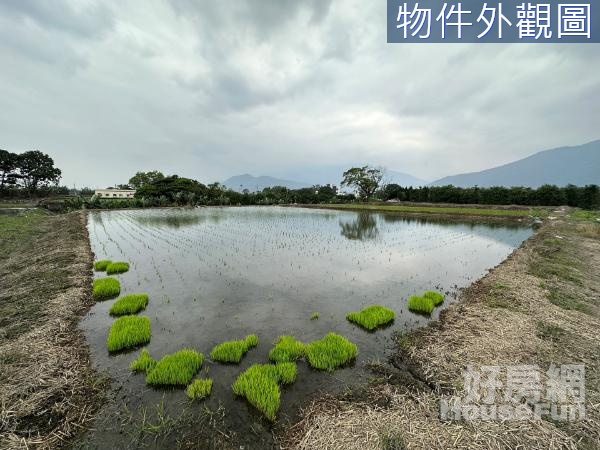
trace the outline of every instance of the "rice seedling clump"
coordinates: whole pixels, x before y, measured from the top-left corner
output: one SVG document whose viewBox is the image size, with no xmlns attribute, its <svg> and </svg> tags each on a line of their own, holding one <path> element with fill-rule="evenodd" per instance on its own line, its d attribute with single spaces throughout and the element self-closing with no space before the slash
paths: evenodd
<svg viewBox="0 0 600 450">
<path fill-rule="evenodd" d="M 315 369 L 331 371 L 343 365 L 356 358 L 358 351 L 357 346 L 344 337 L 330 331 L 324 338 L 308 343 L 305 350 L 308 362 Z"/>
<path fill-rule="evenodd" d="M 92 288 L 93 294 L 93 298 L 98 301 L 110 299 L 116 297 L 120 294 L 120 284 L 118 280 L 109 276 L 104 278 L 99 278 L 94 280 Z"/>
<path fill-rule="evenodd" d="M 386 307 L 378 305 L 371 305 L 362 310 L 348 313 L 346 319 L 358 325 L 367 330 L 371 331 L 394 320 L 395 315 L 394 311 Z"/>
<path fill-rule="evenodd" d="M 233 391 L 236 395 L 243 396 L 256 408 L 264 414 L 269 420 L 274 421 L 280 405 L 280 391 L 279 384 L 289 384 L 295 381 L 297 373 L 296 363 L 287 362 L 274 365 L 270 364 L 255 364 L 239 375 L 232 387 Z"/>
<path fill-rule="evenodd" d="M 279 337 L 274 348 L 271 349 L 269 353 L 269 359 L 273 362 L 279 363 L 284 362 L 293 362 L 304 356 L 305 348 L 305 344 L 297 340 L 292 336 L 283 335 Z"/>
<path fill-rule="evenodd" d="M 148 294 L 141 293 L 139 294 L 129 294 L 124 296 L 119 299 L 112 305 L 110 309 L 109 314 L 113 316 L 118 316 L 134 314 L 138 313 L 140 311 L 145 309 L 148 303 Z"/>
<path fill-rule="evenodd" d="M 94 269 L 95 271 L 99 271 L 101 272 L 106 271 L 108 265 L 113 261 L 109 260 L 104 259 L 106 260 L 101 260 L 95 261 L 94 265 Z"/>
<path fill-rule="evenodd" d="M 148 351 L 144 348 L 141 352 L 138 358 L 132 361 L 129 366 L 132 371 L 141 372 L 147 372 L 153 369 L 156 365 L 157 361 L 151 357 Z"/>
<path fill-rule="evenodd" d="M 212 390 L 213 380 L 209 378 L 207 379 L 196 379 L 187 387 L 186 392 L 188 397 L 193 400 L 197 400 L 206 398 L 210 394 Z"/>
<path fill-rule="evenodd" d="M 248 335 L 244 340 L 237 340 L 227 341 L 217 345 L 211 351 L 210 356 L 212 360 L 227 363 L 239 363 L 248 350 L 258 345 L 258 337 L 255 335 Z"/>
<path fill-rule="evenodd" d="M 118 274 L 127 272 L 129 269 L 129 263 L 127 262 L 112 262 L 107 265 L 106 270 L 107 274 L 111 275 L 112 274 Z"/>
<path fill-rule="evenodd" d="M 318 312 L 314 312 L 314 314 L 313 312 L 310 318 L 311 320 L 315 320 L 319 319 L 320 315 Z"/>
<path fill-rule="evenodd" d="M 439 306 L 444 300 L 444 295 L 436 291 L 427 291 L 423 293 L 423 297 L 431 299 L 434 305 L 435 306 Z"/>
<path fill-rule="evenodd" d="M 427 314 L 431 314 L 434 308 L 434 302 L 429 298 L 415 295 L 411 295 L 408 299 L 408 306 L 409 310 L 416 312 Z"/>
<path fill-rule="evenodd" d="M 107 341 L 108 351 L 113 352 L 146 344 L 150 341 L 151 333 L 150 318 L 143 316 L 135 316 L 132 315 L 120 317 L 114 321 L 109 331 Z"/>
<path fill-rule="evenodd" d="M 146 379 L 146 383 L 153 385 L 188 385 L 201 366 L 204 360 L 204 355 L 192 349 L 182 349 L 172 354 L 166 355 L 157 362 L 154 368 L 147 373 Z"/>
</svg>

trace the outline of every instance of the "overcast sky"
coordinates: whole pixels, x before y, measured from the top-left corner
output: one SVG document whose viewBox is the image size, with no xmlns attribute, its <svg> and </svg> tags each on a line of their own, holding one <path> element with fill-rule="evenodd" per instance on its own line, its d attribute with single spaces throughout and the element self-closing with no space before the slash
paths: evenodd
<svg viewBox="0 0 600 450">
<path fill-rule="evenodd" d="M 600 45 L 496 44 L 386 44 L 386 0 L 238 0 L 234 1 L 164 0 L 114 1 L 60 0 L 9 0 L 0 2 L 0 148 L 18 152 L 35 149 L 49 153 L 63 171 L 64 184 L 97 187 L 126 182 L 135 171 L 156 169 L 211 182 L 242 173 L 281 176 L 294 166 L 372 163 L 429 180 L 456 173 L 487 168 L 548 148 L 600 139 Z"/>
</svg>

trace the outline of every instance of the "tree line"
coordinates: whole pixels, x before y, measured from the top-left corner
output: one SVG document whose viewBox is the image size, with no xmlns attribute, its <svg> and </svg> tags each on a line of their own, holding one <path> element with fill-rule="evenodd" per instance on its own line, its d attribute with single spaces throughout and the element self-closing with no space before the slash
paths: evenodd
<svg viewBox="0 0 600 450">
<path fill-rule="evenodd" d="M 0 149 L 0 194 L 7 197 L 28 195 L 30 196 L 42 191 L 52 192 L 52 188 L 56 188 L 61 178 L 61 170 L 54 166 L 54 161 L 50 156 L 37 150 L 33 151 L 27 151 L 19 154 Z"/>
</svg>

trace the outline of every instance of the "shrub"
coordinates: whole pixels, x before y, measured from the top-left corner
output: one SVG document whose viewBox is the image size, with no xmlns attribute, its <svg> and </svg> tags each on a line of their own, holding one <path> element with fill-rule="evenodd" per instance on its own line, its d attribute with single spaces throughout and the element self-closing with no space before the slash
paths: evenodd
<svg viewBox="0 0 600 450">
<path fill-rule="evenodd" d="M 138 358 L 132 361 L 129 366 L 131 370 L 139 372 L 147 372 L 153 369 L 156 365 L 157 361 L 151 357 L 148 351 L 144 348 L 141 352 Z"/>
<path fill-rule="evenodd" d="M 150 341 L 151 333 L 150 318 L 143 316 L 123 316 L 114 321 L 108 333 L 107 343 L 108 351 L 113 352 L 124 349 L 131 348 L 148 343 Z"/>
<path fill-rule="evenodd" d="M 310 318 L 312 320 L 317 320 L 320 316 L 321 315 L 317 312 L 316 312 L 312 313 L 312 314 Z"/>
<path fill-rule="evenodd" d="M 349 321 L 354 323 L 370 331 L 374 330 L 378 327 L 389 323 L 394 320 L 395 315 L 394 311 L 386 307 L 378 305 L 371 305 L 362 310 L 348 313 L 346 317 Z"/>
<path fill-rule="evenodd" d="M 439 306 L 444 300 L 444 295 L 436 291 L 433 291 L 429 290 L 431 291 L 426 291 L 422 294 L 424 298 L 429 298 L 432 302 L 434 306 Z"/>
<path fill-rule="evenodd" d="M 221 362 L 235 363 L 239 363 L 248 350 L 258 345 L 258 337 L 255 335 L 248 335 L 244 340 L 237 340 L 227 341 L 217 345 L 213 348 L 210 354 L 211 359 Z"/>
<path fill-rule="evenodd" d="M 94 269 L 95 271 L 99 271 L 101 272 L 106 271 L 108 265 L 113 261 L 109 260 L 99 260 L 94 263 Z"/>
<path fill-rule="evenodd" d="M 305 351 L 305 344 L 297 340 L 292 336 L 280 336 L 277 341 L 275 347 L 270 350 L 269 354 L 269 358 L 271 361 L 279 363 L 284 362 L 291 362 L 295 361 L 303 356 Z"/>
<path fill-rule="evenodd" d="M 342 336 L 330 332 L 323 338 L 307 344 L 305 350 L 308 362 L 314 368 L 321 370 L 326 370 L 331 371 L 356 358 L 358 351 L 357 346 Z"/>
<path fill-rule="evenodd" d="M 433 301 L 429 298 L 419 296 L 415 295 L 411 295 L 408 299 L 408 306 L 409 310 L 416 312 L 427 314 L 431 314 L 434 308 Z"/>
<path fill-rule="evenodd" d="M 104 278 L 98 278 L 93 281 L 93 298 L 98 301 L 110 299 L 116 297 L 120 294 L 120 284 L 118 280 L 109 276 Z"/>
<path fill-rule="evenodd" d="M 129 269 L 129 263 L 127 262 L 110 262 L 106 268 L 106 271 L 108 275 L 114 274 L 118 274 L 127 272 Z"/>
<path fill-rule="evenodd" d="M 134 314 L 146 308 L 148 301 L 148 294 L 142 293 L 140 294 L 132 294 L 126 295 L 117 300 L 110 308 L 109 314 L 115 316 Z"/>
<path fill-rule="evenodd" d="M 146 383 L 153 385 L 188 385 L 201 366 L 204 360 L 204 355 L 192 349 L 182 349 L 172 354 L 166 355 L 157 362 L 154 368 L 147 373 L 146 379 Z"/>
<path fill-rule="evenodd" d="M 209 378 L 207 379 L 196 379 L 187 387 L 186 392 L 187 396 L 192 400 L 199 399 L 203 399 L 209 395 L 212 390 L 213 380 Z"/>
<path fill-rule="evenodd" d="M 280 405 L 280 394 L 279 383 L 286 384 L 292 383 L 296 379 L 297 371 L 295 363 L 286 362 L 274 365 L 268 364 L 255 364 L 240 374 L 232 386 L 233 392 L 237 395 L 246 397 L 249 402 L 266 416 L 269 420 L 274 421 Z"/>
</svg>

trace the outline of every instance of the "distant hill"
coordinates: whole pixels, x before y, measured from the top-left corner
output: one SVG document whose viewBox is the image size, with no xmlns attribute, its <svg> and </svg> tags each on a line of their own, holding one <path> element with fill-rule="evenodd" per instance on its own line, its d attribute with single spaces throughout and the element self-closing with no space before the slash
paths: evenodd
<svg viewBox="0 0 600 450">
<path fill-rule="evenodd" d="M 451 185 L 462 187 L 478 186 L 482 187 L 499 186 L 523 186 L 536 188 L 544 184 L 554 184 L 560 186 L 564 186 L 570 183 L 579 186 L 590 184 L 600 185 L 600 139 L 586 144 L 568 147 L 563 147 L 542 151 L 520 160 L 501 166 L 478 172 L 468 173 L 445 177 L 430 183 L 434 186 Z"/>
<path fill-rule="evenodd" d="M 391 170 L 385 170 L 385 181 L 388 183 L 394 183 L 404 187 L 412 186 L 415 187 L 424 186 L 428 184 L 428 181 L 418 178 L 406 173 L 393 171 Z"/>
<path fill-rule="evenodd" d="M 245 189 L 247 189 L 251 192 L 262 191 L 265 187 L 282 186 L 292 189 L 297 189 L 305 187 L 311 187 L 310 183 L 287 180 L 277 178 L 268 176 L 260 176 L 256 177 L 249 174 L 244 174 L 231 177 L 221 183 L 235 191 L 241 192 Z"/>
</svg>

